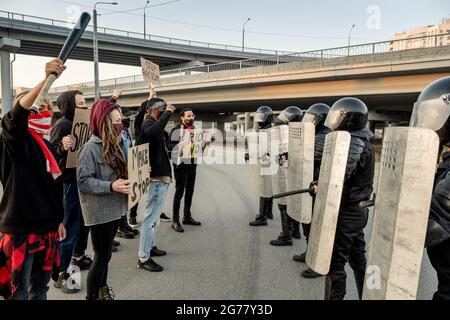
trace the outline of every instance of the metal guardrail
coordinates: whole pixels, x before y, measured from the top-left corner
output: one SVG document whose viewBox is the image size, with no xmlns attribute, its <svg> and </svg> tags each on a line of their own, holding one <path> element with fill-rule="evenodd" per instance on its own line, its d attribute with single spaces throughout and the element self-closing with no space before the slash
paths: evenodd
<svg viewBox="0 0 450 320">
<path fill-rule="evenodd" d="M 388 41 L 334 48 L 290 54 L 282 55 L 269 56 L 265 58 L 258 58 L 234 61 L 187 68 L 168 70 L 161 72 L 161 84 L 178 83 L 184 80 L 192 79 L 188 77 L 218 72 L 239 70 L 243 73 L 250 74 L 253 72 L 261 72 L 261 67 L 272 67 L 269 71 L 280 70 L 285 65 L 289 63 L 297 63 L 296 67 L 300 68 L 321 67 L 343 65 L 358 62 L 369 62 L 380 61 L 393 57 L 399 59 L 412 56 L 418 50 L 422 49 L 433 48 L 437 50 L 441 47 L 438 42 L 440 38 L 446 36 L 450 37 L 450 32 L 447 34 L 443 34 L 399 40 Z M 142 88 L 146 87 L 142 74 L 135 75 L 103 80 L 100 81 L 100 88 L 111 87 L 119 87 L 123 89 Z M 94 87 L 94 82 L 88 82 L 71 85 L 52 88 L 50 93 L 55 94 L 69 90 L 80 90 L 85 93 L 90 92 Z M 407 49 L 397 50 L 393 50 L 399 47 L 404 47 Z"/>
<path fill-rule="evenodd" d="M 97 33 L 99 34 L 123 36 L 128 38 L 161 42 L 170 44 L 183 45 L 200 48 L 205 48 L 213 50 L 223 50 L 236 52 L 249 53 L 264 55 L 283 55 L 292 52 L 246 47 L 244 49 L 240 46 L 213 43 L 175 38 L 141 33 L 111 28 L 97 27 Z M 0 10 L 0 16 L 12 21 L 10 22 L 27 22 L 38 23 L 53 27 L 64 27 L 69 29 L 73 27 L 74 23 L 66 21 L 21 14 L 17 13 Z M 89 25 L 85 30 L 93 32 L 93 26 Z"/>
</svg>

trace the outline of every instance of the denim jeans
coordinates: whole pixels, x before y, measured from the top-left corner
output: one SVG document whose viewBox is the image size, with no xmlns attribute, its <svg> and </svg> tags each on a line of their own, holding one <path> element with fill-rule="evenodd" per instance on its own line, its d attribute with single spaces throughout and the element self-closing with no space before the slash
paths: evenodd
<svg viewBox="0 0 450 320">
<path fill-rule="evenodd" d="M 162 211 L 169 184 L 158 181 L 151 181 L 150 184 L 148 197 L 145 203 L 144 216 L 141 227 L 140 234 L 139 257 L 141 261 L 146 260 L 150 257 L 150 251 L 155 245 L 157 229 Z"/>
<path fill-rule="evenodd" d="M 9 299 L 12 300 L 47 300 L 48 284 L 51 278 L 52 271 L 44 271 L 42 267 L 43 265 L 45 255 L 45 251 L 40 251 L 33 254 L 27 254 L 24 262 L 19 286 L 14 293 Z"/>
<path fill-rule="evenodd" d="M 60 249 L 61 264 L 60 268 L 60 272 L 66 271 L 70 264 L 72 256 L 82 256 L 87 246 L 88 229 L 84 225 L 77 186 L 77 182 L 70 182 L 68 183 L 64 183 L 64 218 L 63 223 L 66 229 L 67 234 L 65 239 L 61 242 Z M 83 231 L 82 233 L 79 227 L 83 227 Z M 80 232 L 82 237 L 80 239 Z M 77 245 L 78 241 L 80 245 Z"/>
</svg>

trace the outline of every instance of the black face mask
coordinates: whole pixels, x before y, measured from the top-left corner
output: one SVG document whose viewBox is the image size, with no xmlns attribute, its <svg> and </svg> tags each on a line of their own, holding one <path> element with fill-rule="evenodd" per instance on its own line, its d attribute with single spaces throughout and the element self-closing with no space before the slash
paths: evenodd
<svg viewBox="0 0 450 320">
<path fill-rule="evenodd" d="M 188 119 L 190 120 L 186 120 L 185 123 L 190 126 L 192 126 L 194 123 L 194 119 Z"/>
<path fill-rule="evenodd" d="M 124 128 L 128 129 L 130 126 L 130 119 L 123 119 L 122 122 Z"/>
<path fill-rule="evenodd" d="M 158 119 L 164 114 L 165 110 L 160 110 L 158 113 Z"/>
</svg>

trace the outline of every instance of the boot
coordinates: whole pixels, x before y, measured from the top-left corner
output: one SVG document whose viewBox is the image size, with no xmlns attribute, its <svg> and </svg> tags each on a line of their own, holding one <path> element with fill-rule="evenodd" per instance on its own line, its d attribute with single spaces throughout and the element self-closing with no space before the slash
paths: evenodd
<svg viewBox="0 0 450 320">
<path fill-rule="evenodd" d="M 115 296 L 113 290 L 112 292 L 112 288 L 106 285 L 107 286 L 101 287 L 99 291 L 99 295 L 97 299 L 98 300 L 114 300 Z"/>
<path fill-rule="evenodd" d="M 298 262 L 305 263 L 306 261 L 306 251 L 304 252 L 299 255 L 295 255 L 293 256 L 293 260 Z"/>
<path fill-rule="evenodd" d="M 126 222 L 126 216 L 122 216 L 119 222 L 119 226 L 116 235 L 121 238 L 127 239 L 131 239 L 135 237 L 135 233 L 127 229 L 128 224 Z"/>
<path fill-rule="evenodd" d="M 354 274 L 355 282 L 356 280 L 356 285 L 358 293 L 359 300 L 363 299 L 362 298 L 364 283 L 365 276 L 365 272 L 360 270 L 353 270 Z"/>
<path fill-rule="evenodd" d="M 125 215 L 121 217 L 121 222 L 120 222 L 123 229 L 128 231 L 129 232 L 134 233 L 134 235 L 138 235 L 139 234 L 139 230 L 135 229 L 132 228 L 128 223 L 127 219 L 127 215 L 125 213 Z"/>
<path fill-rule="evenodd" d="M 273 198 L 265 198 L 267 199 L 265 203 L 266 212 L 266 216 L 267 218 L 272 220 L 273 218 L 273 210 L 272 212 L 273 206 Z"/>
<path fill-rule="evenodd" d="M 325 287 L 325 291 L 324 300 L 344 300 L 346 292 L 346 274 L 344 270 L 338 271 L 331 272 L 326 276 Z"/>
<path fill-rule="evenodd" d="M 267 198 L 260 197 L 259 200 L 259 213 L 256 217 L 255 220 L 250 222 L 249 225 L 252 226 L 265 226 L 267 225 L 266 206 L 266 200 Z"/>
<path fill-rule="evenodd" d="M 289 227 L 292 237 L 293 238 L 297 239 L 301 239 L 300 227 L 300 223 L 288 216 L 289 222 Z"/>
<path fill-rule="evenodd" d="M 292 246 L 292 239 L 290 235 L 289 228 L 289 222 L 287 212 L 287 206 L 285 205 L 278 205 L 279 211 L 280 211 L 282 230 L 278 239 L 270 241 L 270 244 L 276 246 Z"/>
</svg>

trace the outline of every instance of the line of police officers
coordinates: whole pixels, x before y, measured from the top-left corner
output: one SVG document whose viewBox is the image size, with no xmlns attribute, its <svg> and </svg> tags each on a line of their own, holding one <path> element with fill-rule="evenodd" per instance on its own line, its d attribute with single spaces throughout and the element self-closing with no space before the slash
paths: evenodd
<svg viewBox="0 0 450 320">
<path fill-rule="evenodd" d="M 330 269 L 325 281 L 325 299 L 338 300 L 344 299 L 346 292 L 346 278 L 345 265 L 347 261 L 353 270 L 359 297 L 361 300 L 366 266 L 366 245 L 363 231 L 368 221 L 368 209 L 359 207 L 361 202 L 369 200 L 373 191 L 373 184 L 375 164 L 375 150 L 370 142 L 374 135 L 366 127 L 368 120 L 368 107 L 360 100 L 349 96 L 338 101 L 331 107 L 322 103 L 312 105 L 304 114 L 299 108 L 291 106 L 287 108 L 274 120 L 271 107 L 262 106 L 257 110 L 254 118 L 260 129 L 267 129 L 273 126 L 301 121 L 314 123 L 316 128 L 314 158 L 314 181 L 318 181 L 326 134 L 335 131 L 348 131 L 351 135 L 350 146 L 331 262 Z M 432 198 L 425 246 L 432 265 L 437 272 L 438 282 L 438 289 L 432 298 L 450 300 L 450 163 L 440 166 L 439 174 L 436 174 L 435 186 Z M 410 126 L 433 129 L 439 135 L 441 146 L 450 146 L 450 77 L 445 77 L 430 84 L 422 91 L 414 107 Z M 292 237 L 300 238 L 299 224 L 288 215 L 287 206 L 278 204 L 281 217 L 282 231 L 277 239 L 270 241 L 272 245 L 279 246 L 292 245 Z M 261 198 L 259 212 L 254 221 L 250 222 L 250 226 L 264 226 L 272 215 L 273 198 Z M 321 275 L 310 269 L 302 271 L 302 276 L 310 279 Z M 308 243 L 310 225 L 302 224 L 303 232 Z M 306 252 L 293 257 L 294 261 L 305 262 Z M 288 154 L 281 154 L 280 163 L 288 158 Z"/>
</svg>

